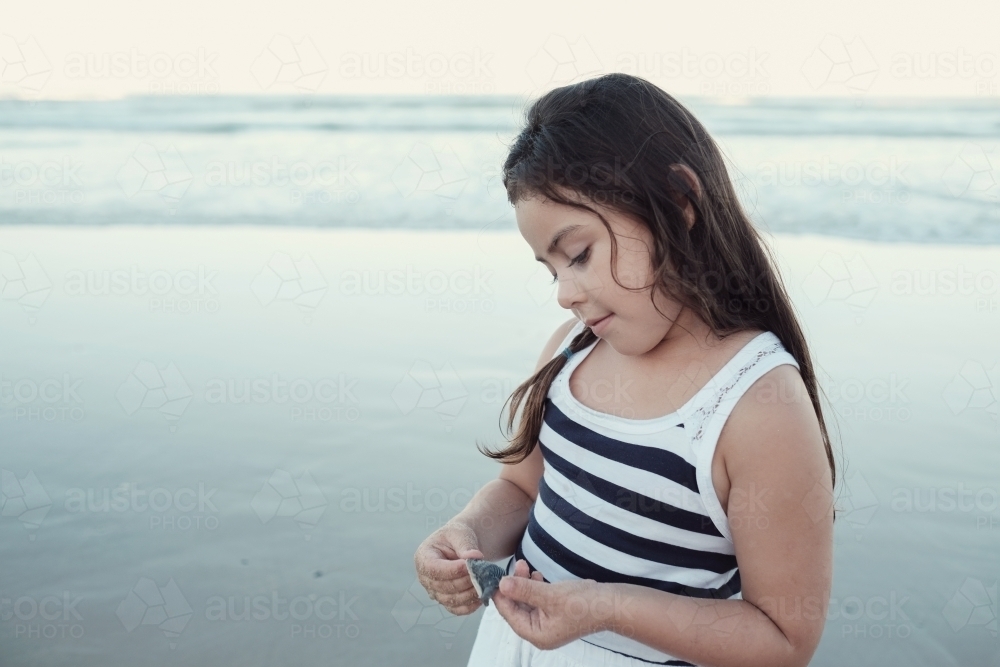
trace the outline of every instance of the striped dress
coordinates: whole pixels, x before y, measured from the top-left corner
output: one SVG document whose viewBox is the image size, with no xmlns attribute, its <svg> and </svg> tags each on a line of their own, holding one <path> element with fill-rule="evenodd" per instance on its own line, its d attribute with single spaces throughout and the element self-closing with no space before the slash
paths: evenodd
<svg viewBox="0 0 1000 667">
<path fill-rule="evenodd" d="M 524 559 L 549 582 L 583 579 L 641 585 L 672 593 L 702 598 L 737 599 L 741 597 L 740 575 L 727 517 L 715 492 L 711 474 L 711 461 L 724 423 L 741 396 L 763 374 L 781 364 L 799 365 L 774 334 L 766 331 L 749 342 L 682 407 L 670 415 L 637 421 L 596 411 L 580 403 L 569 390 L 569 378 L 597 342 L 573 355 L 553 382 L 545 402 L 544 422 L 538 438 L 545 466 L 525 533 L 507 567 L 512 574 L 515 559 Z M 635 640 L 609 631 L 574 640 L 653 664 L 690 665 Z M 696 387 L 704 383 L 705 368 L 687 368 L 687 377 Z M 560 346 L 560 352 L 585 325 L 577 323 Z"/>
</svg>

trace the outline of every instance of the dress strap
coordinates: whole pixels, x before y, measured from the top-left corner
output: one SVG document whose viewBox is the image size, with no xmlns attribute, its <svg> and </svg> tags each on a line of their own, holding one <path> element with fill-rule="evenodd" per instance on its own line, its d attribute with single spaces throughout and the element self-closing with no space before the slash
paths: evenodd
<svg viewBox="0 0 1000 667">
<path fill-rule="evenodd" d="M 711 475 L 711 467 L 718 440 L 726 421 L 740 399 L 755 382 L 775 367 L 786 364 L 799 368 L 797 361 L 783 346 L 777 336 L 771 332 L 765 332 L 746 344 L 727 366 L 727 371 L 714 378 L 710 384 L 711 389 L 705 392 L 686 420 L 686 426 L 689 430 L 691 447 L 696 459 L 696 475 L 700 493 L 710 516 L 723 536 L 732 541 L 728 520 L 715 491 Z"/>
<path fill-rule="evenodd" d="M 712 390 L 704 393 L 705 399 L 693 411 L 691 419 L 693 428 L 692 439 L 698 440 L 711 434 L 714 419 L 721 416 L 724 420 L 743 394 L 756 380 L 775 367 L 784 364 L 790 364 L 798 368 L 798 363 L 791 354 L 786 351 L 775 334 L 767 331 L 751 341 L 740 350 L 729 365 L 731 370 L 724 375 L 719 375 L 712 379 Z M 720 423 L 717 430 L 721 432 Z"/>
</svg>

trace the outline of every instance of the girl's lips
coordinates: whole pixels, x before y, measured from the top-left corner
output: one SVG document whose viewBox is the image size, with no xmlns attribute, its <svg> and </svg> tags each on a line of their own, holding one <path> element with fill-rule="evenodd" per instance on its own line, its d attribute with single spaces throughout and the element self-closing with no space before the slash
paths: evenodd
<svg viewBox="0 0 1000 667">
<path fill-rule="evenodd" d="M 592 331 L 599 336 L 607 327 L 609 323 L 614 316 L 614 314 L 612 313 L 596 322 L 591 326 Z"/>
</svg>

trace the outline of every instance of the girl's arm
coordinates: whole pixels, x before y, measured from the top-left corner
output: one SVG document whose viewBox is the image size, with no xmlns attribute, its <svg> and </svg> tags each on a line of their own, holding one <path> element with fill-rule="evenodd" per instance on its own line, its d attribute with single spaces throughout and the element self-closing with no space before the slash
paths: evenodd
<svg viewBox="0 0 1000 667">
<path fill-rule="evenodd" d="M 722 459 L 730 486 L 722 502 L 728 517 L 742 581 L 742 600 L 697 599 L 630 584 L 576 582 L 560 591 L 560 584 L 537 583 L 526 577 L 506 577 L 500 589 L 509 597 L 537 608 L 533 617 L 501 602 L 497 604 L 517 632 L 542 648 L 554 648 L 577 636 L 608 629 L 695 664 L 722 667 L 799 667 L 807 665 L 818 645 L 823 629 L 832 579 L 832 498 L 830 473 L 816 416 L 796 369 L 784 364 L 767 373 L 740 399 L 724 426 L 715 454 Z M 775 385 L 794 390 L 774 391 Z"/>
<path fill-rule="evenodd" d="M 474 557 L 495 561 L 513 554 L 527 526 L 530 509 L 536 496 L 543 468 L 541 450 L 537 447 L 521 463 L 503 466 L 499 478 L 483 486 L 469 502 L 465 508 L 424 540 L 413 555 L 418 578 L 431 597 L 455 615 L 471 614 L 482 605 L 471 583 L 464 559 Z M 536 372 L 555 355 L 557 346 L 565 337 L 576 320 L 571 320 L 558 328 L 544 348 L 536 366 Z"/>
<path fill-rule="evenodd" d="M 536 446 L 528 457 L 520 463 L 502 466 L 498 479 L 490 482 L 482 487 L 462 511 L 451 520 L 472 528 L 478 538 L 479 548 L 486 560 L 497 560 L 513 554 L 527 526 L 530 509 L 537 495 L 539 482 L 543 472 L 543 460 L 540 448 Z M 578 321 L 574 318 L 559 326 L 544 347 L 536 364 L 535 372 L 548 363 L 557 352 L 557 347 Z"/>
</svg>

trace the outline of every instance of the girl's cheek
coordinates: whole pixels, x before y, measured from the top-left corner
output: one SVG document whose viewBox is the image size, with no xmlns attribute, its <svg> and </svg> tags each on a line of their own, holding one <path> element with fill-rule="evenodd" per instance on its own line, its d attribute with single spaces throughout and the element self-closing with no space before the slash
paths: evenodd
<svg viewBox="0 0 1000 667">
<path fill-rule="evenodd" d="M 610 275 L 606 277 L 596 271 L 591 269 L 581 271 L 580 281 L 581 285 L 585 286 L 587 290 L 593 292 L 595 289 L 609 286 L 607 282 L 611 280 Z"/>
</svg>

